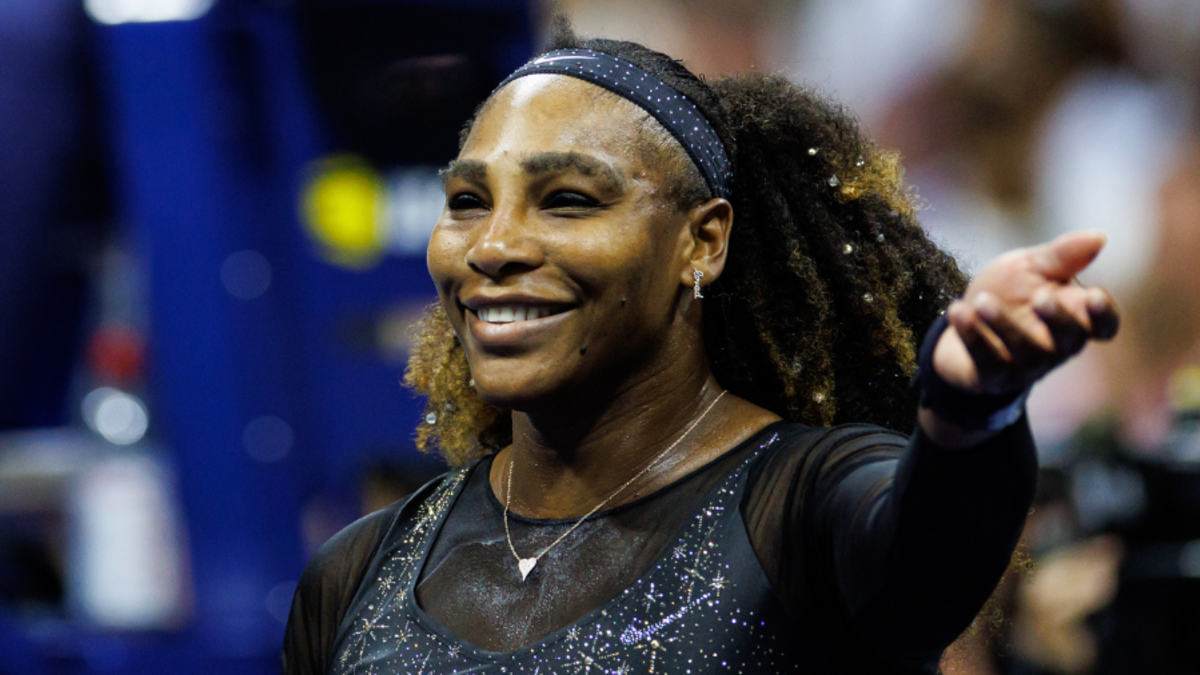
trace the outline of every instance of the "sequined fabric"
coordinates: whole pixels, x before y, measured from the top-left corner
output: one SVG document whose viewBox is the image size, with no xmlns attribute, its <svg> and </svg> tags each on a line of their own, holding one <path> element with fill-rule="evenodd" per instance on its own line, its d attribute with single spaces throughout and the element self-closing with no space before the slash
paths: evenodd
<svg viewBox="0 0 1200 675">
<path fill-rule="evenodd" d="M 425 500 L 400 537 L 403 545 L 382 564 L 378 578 L 353 604 L 359 611 L 347 616 L 339 633 L 333 673 L 615 673 L 776 673 L 800 668 L 803 640 L 797 641 L 798 632 L 774 596 L 753 555 L 738 510 L 749 464 L 759 455 L 755 452 L 714 489 L 674 542 L 640 578 L 605 605 L 529 647 L 513 652 L 492 652 L 474 648 L 440 626 L 416 605 L 414 585 L 437 530 L 467 476 L 467 470 L 454 473 Z M 772 434 L 757 450 L 770 446 L 778 437 Z"/>
<path fill-rule="evenodd" d="M 506 543 L 500 505 L 488 482 L 489 458 L 470 469 L 448 474 L 409 497 L 349 525 L 316 552 L 298 583 L 280 658 L 286 675 L 452 673 L 650 672 L 781 672 L 799 668 L 811 675 L 933 674 L 941 651 L 971 622 L 1008 564 L 1036 485 L 1036 455 L 1027 424 L 1019 422 L 970 450 L 946 452 L 918 431 L 910 437 L 866 424 L 819 428 L 781 422 L 768 427 L 702 469 L 654 493 L 594 516 L 548 554 L 524 583 Z M 513 519 L 513 540 L 519 553 L 537 551 L 574 523 L 517 519 Z"/>
</svg>

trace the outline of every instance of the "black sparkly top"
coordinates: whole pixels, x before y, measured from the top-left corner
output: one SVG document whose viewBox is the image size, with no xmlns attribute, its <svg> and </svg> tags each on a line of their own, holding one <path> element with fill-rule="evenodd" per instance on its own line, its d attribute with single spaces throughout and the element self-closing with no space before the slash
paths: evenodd
<svg viewBox="0 0 1200 675">
<path fill-rule="evenodd" d="M 396 674 L 503 673 L 546 675 L 561 673 L 933 673 L 941 651 L 972 620 L 1006 567 L 1033 495 L 1036 471 L 1032 440 L 1023 419 L 983 445 L 962 452 L 935 448 L 919 431 L 912 439 L 866 424 L 819 430 L 785 422 L 771 425 L 715 461 L 654 494 L 593 516 L 545 555 L 524 583 L 505 540 L 502 510 L 488 483 L 490 457 L 444 476 L 408 498 L 351 525 L 322 547 L 304 572 L 293 603 L 283 653 L 285 674 L 348 673 Z M 525 556 L 540 550 L 573 524 L 574 520 L 532 520 L 510 515 L 514 547 Z"/>
</svg>

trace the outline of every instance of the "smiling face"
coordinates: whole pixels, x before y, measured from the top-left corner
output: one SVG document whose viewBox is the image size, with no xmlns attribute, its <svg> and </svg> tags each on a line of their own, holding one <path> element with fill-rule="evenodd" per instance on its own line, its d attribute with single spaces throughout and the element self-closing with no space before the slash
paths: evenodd
<svg viewBox="0 0 1200 675">
<path fill-rule="evenodd" d="M 689 361 L 684 355 L 695 346 L 698 311 L 688 312 L 690 290 L 680 281 L 691 276 L 690 257 L 694 248 L 690 212 L 679 208 L 666 196 L 665 163 L 654 160 L 656 131 L 641 109 L 584 81 L 556 75 L 533 75 L 516 80 L 497 93 L 476 121 L 458 158 L 446 173 L 447 203 L 429 244 L 428 266 L 447 314 L 464 347 L 479 394 L 493 405 L 521 410 L 620 388 L 627 382 Z"/>
</svg>

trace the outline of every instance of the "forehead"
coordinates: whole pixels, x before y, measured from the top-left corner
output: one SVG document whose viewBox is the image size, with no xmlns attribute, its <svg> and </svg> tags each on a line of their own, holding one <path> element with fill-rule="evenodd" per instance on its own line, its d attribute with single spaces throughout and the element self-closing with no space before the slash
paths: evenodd
<svg viewBox="0 0 1200 675">
<path fill-rule="evenodd" d="M 591 83 L 563 75 L 537 74 L 516 79 L 497 92 L 484 108 L 472 127 L 459 156 L 486 160 L 545 152 L 586 152 L 612 161 L 640 163 L 646 149 L 654 145 L 654 127 L 658 122 L 636 105 Z"/>
</svg>

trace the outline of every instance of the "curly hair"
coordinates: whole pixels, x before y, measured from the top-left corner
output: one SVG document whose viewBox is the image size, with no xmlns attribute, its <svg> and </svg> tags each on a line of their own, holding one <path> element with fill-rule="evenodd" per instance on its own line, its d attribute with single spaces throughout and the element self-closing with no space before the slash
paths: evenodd
<svg viewBox="0 0 1200 675">
<path fill-rule="evenodd" d="M 894 429 L 912 426 L 918 399 L 908 383 L 915 370 L 915 342 L 968 282 L 954 258 L 931 242 L 917 222 L 914 195 L 905 187 L 897 154 L 881 150 L 865 138 L 850 112 L 812 91 L 778 76 L 744 74 L 706 83 L 672 58 L 632 42 L 579 38 L 560 22 L 547 49 L 585 48 L 604 52 L 633 63 L 674 87 L 698 106 L 720 136 L 733 160 L 735 225 L 724 272 L 707 290 L 703 308 L 704 339 L 713 374 L 725 389 L 789 420 L 816 426 L 865 421 Z M 423 450 L 436 449 L 454 466 L 502 448 L 511 441 L 511 415 L 483 402 L 474 392 L 465 355 L 440 304 L 432 306 L 423 321 L 404 379 L 406 385 L 427 397 L 425 421 L 417 428 L 417 446 Z M 683 207 L 707 201 L 710 192 L 680 145 L 665 143 L 681 170 L 673 171 L 666 192 Z"/>
</svg>

